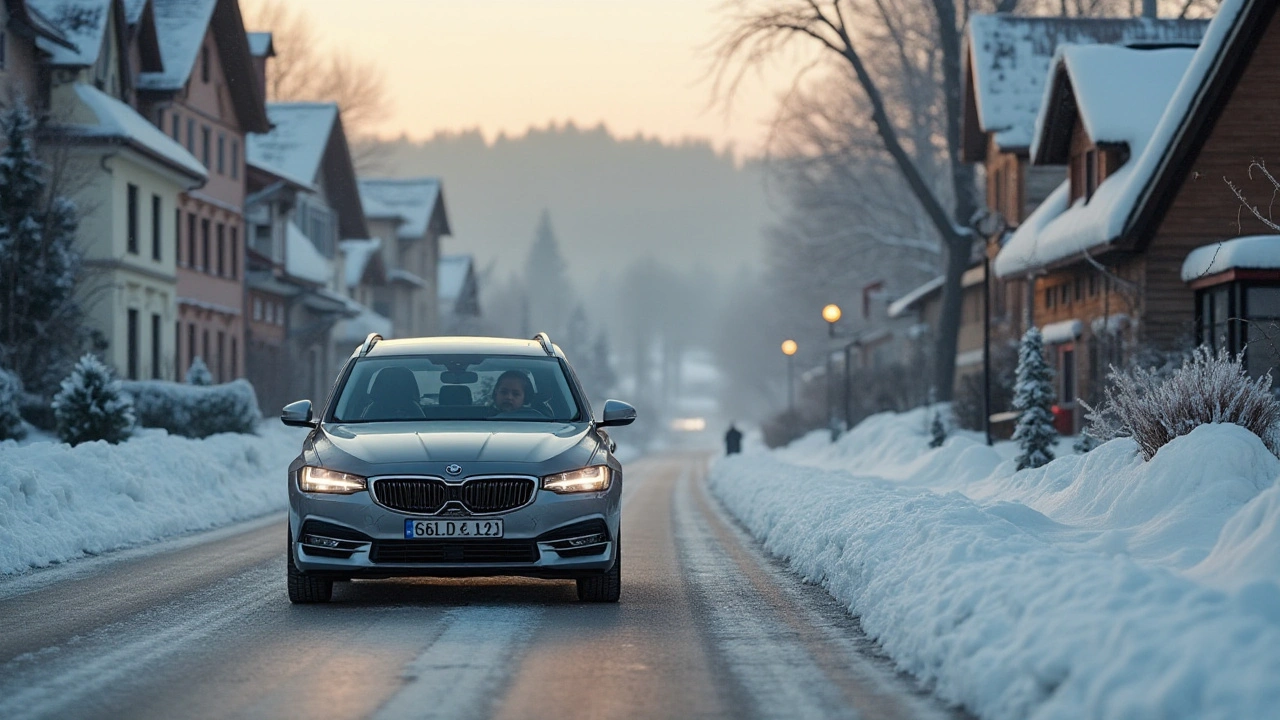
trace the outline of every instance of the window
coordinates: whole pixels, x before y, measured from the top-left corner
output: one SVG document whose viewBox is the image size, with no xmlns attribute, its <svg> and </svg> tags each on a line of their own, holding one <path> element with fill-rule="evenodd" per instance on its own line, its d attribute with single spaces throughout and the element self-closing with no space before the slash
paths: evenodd
<svg viewBox="0 0 1280 720">
<path fill-rule="evenodd" d="M 188 233 L 187 237 L 188 243 L 188 251 L 186 261 L 187 267 L 196 268 L 197 253 L 196 249 L 197 245 L 197 216 L 193 213 L 188 213 Z"/>
<path fill-rule="evenodd" d="M 138 187 L 130 182 L 127 186 L 127 248 L 128 252 L 135 255 L 139 253 Z"/>
<path fill-rule="evenodd" d="M 1046 288 L 1044 292 L 1044 298 L 1046 309 L 1053 309 L 1055 306 L 1055 301 L 1056 297 L 1055 288 Z"/>
<path fill-rule="evenodd" d="M 1076 276 L 1073 281 L 1073 289 L 1074 299 L 1077 303 L 1083 299 L 1083 280 L 1078 276 Z"/>
<path fill-rule="evenodd" d="M 207 125 L 201 127 L 201 134 L 202 162 L 206 169 L 210 167 L 211 153 L 211 128 Z"/>
<path fill-rule="evenodd" d="M 230 226 L 230 261 L 229 265 L 230 271 L 230 276 L 233 280 L 238 278 L 239 258 L 239 248 L 238 227 L 234 226 Z"/>
<path fill-rule="evenodd" d="M 196 339 L 196 328 L 194 323 L 190 323 L 188 326 L 188 352 L 187 363 L 188 369 L 194 361 L 197 354 Z"/>
<path fill-rule="evenodd" d="M 1090 273 L 1087 282 L 1087 292 L 1090 297 L 1096 296 L 1097 292 L 1097 277 L 1096 273 Z"/>
<path fill-rule="evenodd" d="M 216 228 L 216 260 L 217 270 L 216 274 L 220 277 L 225 276 L 225 227 L 223 223 L 217 223 Z"/>
<path fill-rule="evenodd" d="M 162 232 L 161 227 L 162 205 L 160 196 L 153 194 L 152 199 L 152 260 L 161 261 L 161 238 Z"/>
<path fill-rule="evenodd" d="M 151 334 L 151 379 L 161 379 L 161 327 L 162 321 L 160 315 L 153 313 L 151 317 L 152 321 Z"/>
<path fill-rule="evenodd" d="M 176 113 L 171 113 L 171 133 L 175 142 L 181 142 L 180 133 L 181 120 L 179 115 Z"/>
<path fill-rule="evenodd" d="M 201 81 L 204 83 L 210 83 L 210 53 L 208 45 L 204 45 L 201 49 Z"/>
<path fill-rule="evenodd" d="M 202 351 L 203 349 L 202 357 L 206 362 L 207 367 L 209 363 L 210 353 L 210 335 L 208 329 L 204 329 L 202 332 Z"/>
<path fill-rule="evenodd" d="M 180 257 L 181 251 L 181 239 L 180 235 L 182 214 L 180 209 L 175 208 L 175 223 L 174 227 L 175 247 L 175 263 L 179 263 L 181 259 Z"/>
<path fill-rule="evenodd" d="M 1251 377 L 1260 377 L 1270 371 L 1274 377 L 1280 364 L 1280 287 L 1260 286 L 1249 286 L 1244 289 L 1244 316 L 1248 321 L 1240 325 L 1246 366 Z"/>
<path fill-rule="evenodd" d="M 219 133 L 217 140 L 217 155 L 216 159 L 217 167 L 217 172 L 220 174 L 225 174 L 225 152 L 226 138 L 224 133 Z"/>
<path fill-rule="evenodd" d="M 129 309 L 127 315 L 127 373 L 128 379 L 133 380 L 139 379 L 138 371 L 139 355 L 139 311 L 135 309 Z"/>
<path fill-rule="evenodd" d="M 1084 196 L 1087 203 L 1090 200 L 1097 188 L 1099 180 L 1098 175 L 1098 159 L 1097 150 L 1091 148 L 1085 152 L 1084 160 L 1085 166 L 1084 171 L 1085 179 Z"/>
<path fill-rule="evenodd" d="M 231 178 L 234 180 L 239 179 L 239 167 L 240 161 L 239 157 L 240 153 L 239 145 L 239 141 L 235 139 L 231 139 L 231 163 L 230 170 Z"/>
<path fill-rule="evenodd" d="M 211 224 L 209 219 L 205 218 L 201 220 L 202 259 L 201 270 L 207 273 L 212 271 L 211 256 L 210 258 L 211 248 Z"/>
<path fill-rule="evenodd" d="M 261 321 L 263 317 L 263 304 L 260 298 L 255 297 L 253 301 L 253 319 L 256 321 Z"/>
<path fill-rule="evenodd" d="M 1059 286 L 1060 298 L 1061 305 L 1070 305 L 1070 289 L 1068 285 L 1064 283 L 1063 285 Z"/>
<path fill-rule="evenodd" d="M 181 351 L 181 321 L 175 321 L 175 344 L 174 349 L 175 371 L 174 378 L 180 381 L 182 379 L 180 349 Z"/>
<path fill-rule="evenodd" d="M 187 123 L 187 143 L 186 145 L 188 152 L 195 154 L 195 123 L 194 119 L 188 118 Z"/>
</svg>

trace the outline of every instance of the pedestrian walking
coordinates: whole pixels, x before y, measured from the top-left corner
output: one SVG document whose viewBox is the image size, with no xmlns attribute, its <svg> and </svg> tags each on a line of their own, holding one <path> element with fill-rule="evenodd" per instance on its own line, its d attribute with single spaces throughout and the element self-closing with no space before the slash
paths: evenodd
<svg viewBox="0 0 1280 720">
<path fill-rule="evenodd" d="M 742 433 L 731 423 L 725 435 L 726 454 L 736 454 L 741 452 L 741 447 Z"/>
</svg>

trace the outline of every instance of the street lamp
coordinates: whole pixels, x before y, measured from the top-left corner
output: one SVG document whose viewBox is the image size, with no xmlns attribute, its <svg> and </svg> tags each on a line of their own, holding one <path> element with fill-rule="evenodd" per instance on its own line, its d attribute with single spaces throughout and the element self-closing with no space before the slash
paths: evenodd
<svg viewBox="0 0 1280 720">
<path fill-rule="evenodd" d="M 842 311 L 838 305 L 833 303 L 825 306 L 822 310 L 822 317 L 828 323 L 829 331 L 829 338 L 835 338 L 835 323 L 841 319 L 842 315 Z"/>
<path fill-rule="evenodd" d="M 832 349 L 829 345 L 826 351 L 826 365 L 828 425 L 830 429 L 832 442 L 836 441 L 839 431 L 836 423 L 835 414 L 834 389 L 834 366 L 832 360 Z M 842 316 L 842 311 L 838 305 L 831 303 L 822 308 L 822 318 L 828 323 L 829 339 L 835 339 L 835 325 Z"/>
<path fill-rule="evenodd" d="M 787 384 L 788 406 L 789 414 L 794 415 L 794 397 L 793 374 L 793 358 L 798 349 L 797 343 L 791 339 L 787 339 L 782 343 L 781 348 L 782 352 L 787 356 Z"/>
</svg>

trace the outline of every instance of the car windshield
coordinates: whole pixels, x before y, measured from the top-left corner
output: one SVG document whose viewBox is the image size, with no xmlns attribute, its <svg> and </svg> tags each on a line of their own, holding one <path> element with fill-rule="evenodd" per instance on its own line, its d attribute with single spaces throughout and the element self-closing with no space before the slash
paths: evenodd
<svg viewBox="0 0 1280 720">
<path fill-rule="evenodd" d="M 476 354 L 472 355 L 434 355 L 363 358 L 356 361 L 341 389 L 331 419 L 335 422 L 381 422 L 415 420 L 472 420 L 577 422 L 583 416 L 561 364 L 556 358 Z"/>
</svg>

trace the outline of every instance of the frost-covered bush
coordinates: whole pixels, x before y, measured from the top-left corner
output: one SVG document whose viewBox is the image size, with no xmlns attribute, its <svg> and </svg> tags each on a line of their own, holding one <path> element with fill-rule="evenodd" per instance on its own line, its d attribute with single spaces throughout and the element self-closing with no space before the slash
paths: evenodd
<svg viewBox="0 0 1280 720">
<path fill-rule="evenodd" d="M 197 356 L 193 360 L 186 374 L 186 383 L 195 386 L 211 386 L 213 383 L 213 377 L 207 365 L 201 357 Z"/>
<path fill-rule="evenodd" d="M 1175 371 L 1163 377 L 1150 369 L 1136 367 L 1125 371 L 1111 370 L 1104 402 L 1097 410 L 1085 404 L 1090 434 L 1103 441 L 1118 437 L 1133 437 L 1147 460 L 1151 459 L 1160 448 L 1176 437 L 1188 434 L 1197 426 L 1212 423 L 1234 423 L 1256 434 L 1275 455 L 1280 456 L 1280 440 L 1277 436 L 1277 423 L 1280 419 L 1280 404 L 1271 392 L 1272 379 L 1269 374 L 1253 379 L 1249 377 L 1239 357 L 1222 350 L 1216 355 L 1205 347 L 1200 347 Z"/>
<path fill-rule="evenodd" d="M 1052 448 L 1058 434 L 1053 423 L 1052 407 L 1055 397 L 1053 386 L 1053 372 L 1044 359 L 1042 335 L 1037 328 L 1032 327 L 1024 334 L 1019 350 L 1013 406 L 1020 413 L 1013 436 L 1020 449 L 1017 458 L 1017 469 L 1041 467 L 1054 459 Z"/>
<path fill-rule="evenodd" d="M 22 439 L 26 433 L 19 410 L 19 399 L 21 395 L 21 384 L 16 375 L 0 368 L 0 440 L 11 439 Z"/>
<path fill-rule="evenodd" d="M 241 379 L 229 383 L 206 386 L 184 384 L 158 380 L 125 382 L 122 388 L 133 397 L 139 424 L 144 427 L 163 428 L 171 434 L 197 438 L 225 432 L 248 434 L 254 433 L 261 417 L 254 388 L 247 380 Z"/>
<path fill-rule="evenodd" d="M 101 439 L 114 444 L 129 439 L 135 422 L 132 399 L 122 391 L 120 382 L 116 379 L 112 370 L 90 354 L 85 354 L 77 363 L 71 374 L 61 382 L 61 389 L 54 398 L 52 405 L 55 412 L 57 433 L 62 441 L 73 445 Z"/>
<path fill-rule="evenodd" d="M 940 412 L 935 410 L 933 414 L 930 429 L 931 439 L 929 445 L 930 448 L 937 448 L 943 445 L 947 437 L 947 431 Z"/>
</svg>

